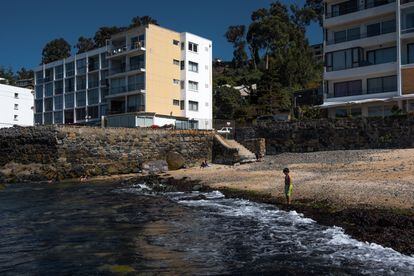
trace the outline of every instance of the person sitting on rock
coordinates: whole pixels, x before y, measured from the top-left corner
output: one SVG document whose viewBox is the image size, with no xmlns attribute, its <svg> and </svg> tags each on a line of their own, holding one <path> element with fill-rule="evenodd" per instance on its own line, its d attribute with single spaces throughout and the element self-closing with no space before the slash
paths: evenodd
<svg viewBox="0 0 414 276">
<path fill-rule="evenodd" d="M 204 160 L 201 164 L 201 166 L 199 167 L 203 168 L 210 167 L 210 166 L 207 161 L 208 160 Z"/>
</svg>

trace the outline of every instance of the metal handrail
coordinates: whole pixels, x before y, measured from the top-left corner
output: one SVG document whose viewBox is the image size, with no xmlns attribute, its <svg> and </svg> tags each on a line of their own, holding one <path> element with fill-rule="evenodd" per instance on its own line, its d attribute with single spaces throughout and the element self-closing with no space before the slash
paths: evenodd
<svg viewBox="0 0 414 276">
<path fill-rule="evenodd" d="M 325 17 L 326 18 L 330 18 L 340 16 L 351 13 L 359 11 L 376 7 L 392 3 L 396 1 L 397 0 L 383 0 L 376 3 L 367 4 L 363 5 L 359 5 L 355 7 L 347 8 L 337 12 L 326 12 Z"/>
</svg>

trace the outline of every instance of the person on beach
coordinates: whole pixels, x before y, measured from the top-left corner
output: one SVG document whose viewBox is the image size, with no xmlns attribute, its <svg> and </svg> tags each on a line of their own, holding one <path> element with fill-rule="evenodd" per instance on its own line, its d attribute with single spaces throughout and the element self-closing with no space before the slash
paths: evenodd
<svg viewBox="0 0 414 276">
<path fill-rule="evenodd" d="M 291 199 L 293 187 L 292 180 L 289 174 L 290 172 L 288 168 L 284 168 L 283 171 L 283 172 L 285 176 L 285 186 L 284 190 L 287 202 L 287 205 L 290 205 L 291 203 Z"/>
</svg>

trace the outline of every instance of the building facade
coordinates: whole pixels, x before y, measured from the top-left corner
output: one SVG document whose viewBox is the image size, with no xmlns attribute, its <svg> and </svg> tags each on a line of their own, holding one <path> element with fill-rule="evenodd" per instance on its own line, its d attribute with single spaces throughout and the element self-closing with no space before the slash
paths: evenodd
<svg viewBox="0 0 414 276">
<path fill-rule="evenodd" d="M 0 84 L 0 128 L 11 127 L 15 125 L 24 126 L 33 126 L 33 108 L 34 100 L 33 91 L 29 89 L 22 88 L 9 85 Z"/>
<path fill-rule="evenodd" d="M 330 117 L 358 116 L 387 116 L 401 111 L 414 112 L 414 1 L 410 0 L 325 0 L 324 31 L 324 48 L 325 60 L 324 83 L 324 104 L 320 107 L 327 108 Z"/>
<path fill-rule="evenodd" d="M 113 35 L 105 47 L 35 68 L 35 87 L 36 95 L 35 122 L 41 124 L 50 124 L 91 123 L 100 121 L 102 116 L 107 116 L 108 126 L 129 126 L 136 127 L 174 125 L 179 128 L 212 129 L 212 41 L 187 33 L 180 33 L 150 24 Z"/>
</svg>

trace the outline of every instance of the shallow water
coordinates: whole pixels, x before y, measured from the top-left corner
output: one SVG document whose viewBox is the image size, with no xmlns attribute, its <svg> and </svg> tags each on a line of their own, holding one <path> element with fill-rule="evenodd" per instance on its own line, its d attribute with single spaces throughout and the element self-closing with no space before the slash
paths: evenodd
<svg viewBox="0 0 414 276">
<path fill-rule="evenodd" d="M 108 272 L 199 274 L 271 273 L 316 275 L 327 274 L 341 275 L 360 274 L 385 275 L 414 275 L 414 258 L 380 246 L 357 241 L 344 234 L 342 229 L 322 226 L 296 212 L 286 212 L 269 205 L 234 199 L 226 199 L 218 192 L 207 193 L 207 200 L 188 200 L 189 197 L 199 195 L 179 193 L 155 194 L 143 185 L 40 185 L 12 185 L 0 192 L 0 274 L 104 274 Z"/>
</svg>

